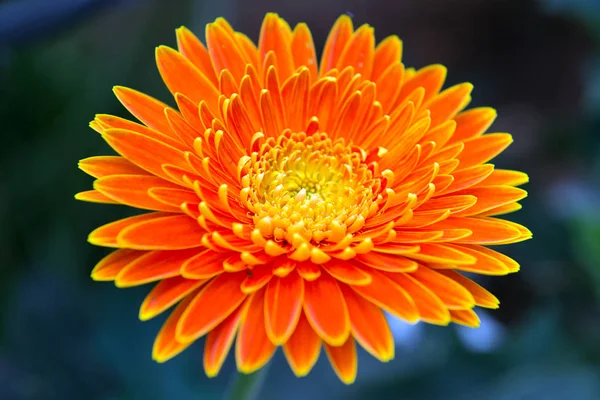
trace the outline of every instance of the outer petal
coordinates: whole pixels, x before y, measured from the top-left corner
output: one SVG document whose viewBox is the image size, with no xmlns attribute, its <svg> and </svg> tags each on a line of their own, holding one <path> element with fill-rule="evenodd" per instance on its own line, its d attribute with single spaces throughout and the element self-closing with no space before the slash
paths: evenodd
<svg viewBox="0 0 600 400">
<path fill-rule="evenodd" d="M 353 290 L 369 301 L 398 317 L 410 323 L 416 323 L 419 319 L 419 313 L 413 300 L 403 288 L 392 281 L 388 277 L 377 271 L 371 271 L 372 281 L 370 285 L 364 286 L 351 286 Z"/>
<path fill-rule="evenodd" d="M 477 315 L 473 310 L 452 310 L 450 311 L 452 318 L 452 322 L 466 326 L 470 327 L 475 328 L 479 327 L 480 323 L 479 317 Z"/>
<path fill-rule="evenodd" d="M 117 242 L 120 247 L 144 250 L 169 250 L 193 248 L 201 246 L 201 240 L 204 230 L 199 226 L 198 222 L 186 215 L 172 215 L 159 218 L 144 220 L 128 226 L 119 232 L 117 238 Z"/>
<path fill-rule="evenodd" d="M 294 71 L 294 60 L 291 51 L 291 38 L 286 33 L 286 23 L 279 18 L 275 13 L 268 13 L 265 17 L 261 29 L 259 43 L 260 58 L 264 58 L 269 51 L 273 51 L 277 59 L 277 67 L 280 80 L 285 81 Z"/>
<path fill-rule="evenodd" d="M 343 345 L 339 347 L 334 347 L 325 343 L 325 349 L 330 362 L 335 372 L 342 382 L 346 384 L 352 384 L 355 380 L 357 373 L 357 362 L 356 345 L 353 338 L 349 337 Z"/>
<path fill-rule="evenodd" d="M 146 171 L 140 168 L 123 157 L 115 156 L 97 156 L 95 157 L 90 157 L 79 161 L 78 166 L 81 170 L 94 177 L 98 178 L 109 175 L 120 175 L 124 174 L 131 175 L 141 175 L 148 174 Z"/>
<path fill-rule="evenodd" d="M 304 300 L 304 281 L 297 273 L 293 272 L 282 279 L 277 277 L 270 280 L 265 291 L 265 326 L 267 335 L 274 345 L 282 345 L 287 341 L 294 331 L 299 320 L 302 309 L 302 304 Z"/>
<path fill-rule="evenodd" d="M 243 303 L 238 309 L 231 314 L 213 330 L 208 335 L 205 344 L 203 363 L 205 372 L 208 377 L 215 377 L 219 372 L 230 350 L 239 326 L 245 305 Z"/>
<path fill-rule="evenodd" d="M 92 278 L 97 281 L 110 281 L 115 279 L 121 270 L 131 262 L 147 253 L 144 251 L 125 249 L 120 249 L 112 252 L 96 264 L 91 274 Z"/>
<path fill-rule="evenodd" d="M 181 266 L 185 261 L 199 252 L 201 250 L 195 249 L 188 249 L 186 250 L 164 251 L 151 251 L 129 263 L 124 269 L 120 271 L 115 280 L 116 287 L 129 287 L 143 284 L 180 275 Z"/>
<path fill-rule="evenodd" d="M 153 318 L 166 310 L 172 306 L 205 283 L 205 280 L 190 280 L 177 276 L 172 278 L 168 278 L 159 282 L 145 298 L 140 308 L 139 315 L 139 319 L 144 321 Z"/>
<path fill-rule="evenodd" d="M 172 205 L 168 205 L 154 199 L 148 193 L 150 189 L 157 188 L 169 188 L 176 189 L 178 186 L 155 176 L 143 175 L 111 175 L 100 178 L 94 182 L 94 188 L 103 194 L 117 202 L 133 207 L 152 210 L 171 212 L 180 212 L 179 208 Z"/>
<path fill-rule="evenodd" d="M 454 120 L 457 124 L 457 126 L 453 136 L 449 142 L 453 143 L 471 138 L 480 136 L 491 126 L 497 115 L 496 110 L 488 107 L 483 107 L 479 108 L 474 108 L 461 113 L 454 118 Z"/>
<path fill-rule="evenodd" d="M 149 137 L 131 131 L 120 129 L 109 129 L 104 132 L 103 136 L 110 146 L 127 159 L 141 168 L 155 175 L 168 180 L 173 180 L 162 170 L 162 165 L 167 164 L 171 164 L 186 170 L 190 169 L 185 159 L 184 153 L 177 149 Z"/>
<path fill-rule="evenodd" d="M 184 27 L 181 27 L 176 30 L 178 48 L 181 53 L 195 65 L 198 70 L 204 74 L 215 86 L 218 84 L 217 76 L 214 69 L 210 56 L 206 48 L 200 41 L 191 31 Z"/>
<path fill-rule="evenodd" d="M 341 287 L 349 311 L 352 334 L 362 347 L 375 357 L 382 361 L 388 361 L 394 358 L 394 340 L 390 329 L 386 319 L 381 309 L 372 303 L 358 295 L 345 285 Z"/>
<path fill-rule="evenodd" d="M 88 191 L 80 192 L 75 195 L 75 199 L 77 200 L 95 203 L 108 204 L 120 204 L 116 201 L 115 201 L 96 190 L 90 190 Z"/>
<path fill-rule="evenodd" d="M 348 311 L 344 299 L 343 295 L 336 281 L 329 274 L 322 274 L 319 278 L 313 281 L 305 281 L 304 311 L 310 324 L 320 337 L 327 343 L 334 345 L 341 345 L 345 343 L 350 333 L 350 323 Z"/>
<path fill-rule="evenodd" d="M 152 352 L 152 358 L 159 363 L 165 362 L 180 353 L 192 344 L 192 342 L 181 342 L 176 339 L 176 327 L 181 317 L 196 294 L 190 294 L 185 300 L 180 303 L 166 320 L 158 334 L 155 340 Z"/>
<path fill-rule="evenodd" d="M 147 126 L 157 131 L 168 135 L 171 129 L 165 117 L 163 112 L 167 105 L 145 94 L 130 88 L 115 86 L 112 90 L 121 103 L 137 118 Z"/>
<path fill-rule="evenodd" d="M 400 273 L 394 274 L 390 273 L 386 275 L 403 288 L 413 299 L 417 308 L 421 319 L 426 322 L 439 325 L 446 325 L 450 323 L 450 315 L 447 307 L 434 292 L 414 278 L 409 274 Z"/>
<path fill-rule="evenodd" d="M 428 288 L 439 297 L 449 310 L 458 309 L 470 309 L 475 305 L 475 301 L 471 293 L 461 285 L 445 276 L 434 271 L 426 267 L 419 267 L 417 271 L 411 273 L 411 277 L 415 279 Z"/>
<path fill-rule="evenodd" d="M 217 105 L 218 98 L 220 94 L 214 84 L 187 59 L 177 51 L 167 46 L 159 46 L 156 51 L 156 61 L 161 75 L 169 90 L 174 94 L 178 92 L 183 94 L 197 104 L 204 100 L 212 111 L 218 110 Z"/>
<path fill-rule="evenodd" d="M 122 247 L 117 242 L 117 237 L 123 230 L 136 224 L 142 222 L 160 220 L 170 215 L 169 213 L 156 212 L 139 215 L 123 219 L 101 226 L 90 233 L 88 237 L 88 241 L 93 244 L 98 246 L 115 247 Z"/>
<path fill-rule="evenodd" d="M 328 37 L 324 48 L 320 66 L 320 76 L 324 76 L 326 72 L 335 67 L 337 61 L 353 33 L 353 25 L 350 17 L 343 15 L 336 21 Z"/>
<path fill-rule="evenodd" d="M 247 374 L 256 371 L 265 365 L 271 358 L 276 348 L 267 336 L 264 323 L 265 319 L 264 310 L 264 300 L 265 290 L 261 290 L 251 295 L 248 300 L 247 307 L 243 315 L 239 333 L 237 338 L 235 351 L 237 367 L 239 371 Z"/>
<path fill-rule="evenodd" d="M 397 62 L 401 61 L 402 55 L 402 41 L 396 36 L 389 36 L 379 43 L 375 49 L 373 67 L 371 76 L 371 80 L 376 81 L 381 74 L 388 69 L 388 67 Z"/>
<path fill-rule="evenodd" d="M 301 313 L 299 320 L 294 332 L 289 339 L 283 346 L 283 350 L 286 358 L 295 375 L 299 377 L 306 376 L 315 364 L 319 357 L 321 346 L 321 340 L 317 334 L 310 325 L 304 313 Z"/>
<path fill-rule="evenodd" d="M 471 292 L 477 306 L 482 307 L 496 309 L 499 305 L 499 300 L 494 295 L 470 279 L 465 277 L 459 273 L 451 270 L 442 270 L 437 272 L 442 274 L 457 282 Z"/>
<path fill-rule="evenodd" d="M 183 342 L 190 342 L 204 335 L 213 329 L 229 316 L 242 302 L 247 296 L 238 288 L 245 275 L 242 273 L 235 273 L 231 274 L 223 274 L 215 278 L 202 288 L 200 292 L 196 295 L 177 324 L 177 339 Z"/>
<path fill-rule="evenodd" d="M 309 70 L 311 79 L 313 83 L 317 80 L 317 61 L 315 49 L 312 36 L 310 31 L 306 24 L 300 23 L 295 28 L 292 35 L 292 54 L 295 66 L 296 69 L 302 66 L 306 66 Z"/>
<path fill-rule="evenodd" d="M 332 276 L 339 281 L 353 285 L 368 285 L 371 281 L 371 277 L 366 270 L 356 267 L 353 263 L 340 260 L 332 260 L 320 266 L 323 268 Z"/>
</svg>

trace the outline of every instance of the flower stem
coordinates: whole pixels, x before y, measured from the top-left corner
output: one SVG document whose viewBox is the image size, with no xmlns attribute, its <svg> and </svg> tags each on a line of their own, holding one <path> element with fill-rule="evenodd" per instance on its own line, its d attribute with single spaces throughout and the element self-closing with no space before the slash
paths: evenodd
<svg viewBox="0 0 600 400">
<path fill-rule="evenodd" d="M 229 390 L 224 397 L 225 400 L 258 400 L 259 398 L 260 390 L 265 380 L 271 363 L 269 363 L 258 371 L 251 374 L 236 373 L 229 386 Z"/>
</svg>

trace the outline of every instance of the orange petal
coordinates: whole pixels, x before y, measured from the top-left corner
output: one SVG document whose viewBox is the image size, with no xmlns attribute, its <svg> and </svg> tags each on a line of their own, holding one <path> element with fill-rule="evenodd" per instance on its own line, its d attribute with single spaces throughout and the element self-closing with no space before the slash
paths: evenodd
<svg viewBox="0 0 600 400">
<path fill-rule="evenodd" d="M 241 290 L 245 293 L 249 294 L 257 291 L 262 288 L 270 282 L 273 277 L 272 267 L 268 266 L 259 266 L 252 269 L 246 270 L 247 276 L 244 280 L 241 285 Z"/>
<path fill-rule="evenodd" d="M 435 143 L 436 149 L 441 149 L 445 147 L 445 146 L 452 137 L 456 128 L 456 122 L 452 120 L 449 120 L 445 122 L 438 125 L 427 133 L 423 140 L 431 141 Z"/>
<path fill-rule="evenodd" d="M 184 342 L 188 342 L 193 341 L 203 336 L 212 330 L 230 315 L 242 302 L 247 296 L 240 289 L 241 282 L 246 275 L 243 273 L 225 273 L 214 278 L 200 290 L 200 292 L 196 295 L 183 315 L 177 325 L 176 335 L 179 341 Z"/>
<path fill-rule="evenodd" d="M 501 206 L 502 206 L 521 200 L 527 196 L 527 192 L 521 189 L 509 186 L 483 186 L 479 187 L 472 187 L 460 192 L 464 195 L 475 196 L 477 200 L 475 204 L 471 207 L 462 211 L 457 212 L 457 216 L 468 216 L 480 214 Z"/>
<path fill-rule="evenodd" d="M 294 60 L 291 51 L 291 38 L 285 32 L 285 25 L 277 15 L 273 13 L 267 13 L 262 24 L 260 34 L 258 46 L 261 58 L 264 58 L 269 51 L 273 51 L 277 59 L 277 66 L 280 80 L 285 81 L 294 71 Z"/>
<path fill-rule="evenodd" d="M 111 281 L 115 279 L 119 273 L 125 266 L 139 257 L 143 256 L 147 252 L 127 249 L 120 249 L 112 252 L 99 261 L 91 272 L 92 279 L 99 281 Z"/>
<path fill-rule="evenodd" d="M 119 246 L 126 248 L 132 248 L 142 250 L 172 250 L 198 247 L 202 245 L 201 241 L 202 237 L 205 232 L 195 220 L 186 215 L 172 215 L 159 218 L 154 218 L 131 224 L 121 230 L 117 237 L 117 242 Z"/>
<path fill-rule="evenodd" d="M 381 104 L 384 112 L 389 113 L 393 106 L 400 92 L 404 75 L 404 67 L 400 62 L 396 62 L 383 72 L 375 82 L 377 86 L 377 91 L 376 95 L 377 99 Z M 365 131 L 366 134 L 369 131 Z"/>
<path fill-rule="evenodd" d="M 177 105 L 181 114 L 188 123 L 198 132 L 202 132 L 206 129 L 202 122 L 200 118 L 199 111 L 199 105 L 195 104 L 192 100 L 180 93 L 176 93 L 175 98 Z M 179 138 L 181 142 L 181 137 L 179 137 Z"/>
<path fill-rule="evenodd" d="M 371 281 L 371 276 L 364 270 L 356 267 L 354 264 L 347 261 L 339 260 L 332 260 L 322 265 L 321 265 L 331 276 L 340 281 L 352 285 L 368 285 Z"/>
<path fill-rule="evenodd" d="M 520 265 L 516 261 L 509 257 L 503 254 L 496 251 L 483 246 L 477 245 L 469 245 L 465 244 L 461 246 L 464 247 L 469 248 L 485 254 L 496 259 L 508 267 L 510 272 L 516 272 L 520 270 Z"/>
<path fill-rule="evenodd" d="M 419 319 L 419 313 L 413 300 L 404 289 L 391 280 L 383 274 L 377 271 L 371 271 L 372 281 L 370 285 L 364 286 L 351 286 L 352 289 L 364 298 L 394 315 L 410 323 L 416 323 Z"/>
<path fill-rule="evenodd" d="M 88 239 L 90 243 L 98 246 L 113 247 L 122 247 L 117 242 L 117 237 L 121 231 L 122 231 L 126 228 L 141 222 L 159 220 L 171 214 L 160 212 L 152 212 L 123 219 L 104 225 L 96 229 L 89 234 Z"/>
<path fill-rule="evenodd" d="M 493 122 L 497 115 L 496 110 L 488 107 L 482 107 L 478 108 L 474 108 L 463 112 L 454 117 L 454 121 L 456 122 L 457 126 L 453 136 L 449 142 L 452 143 L 465 140 L 483 135 Z"/>
<path fill-rule="evenodd" d="M 473 256 L 461 251 L 457 248 L 444 244 L 424 243 L 420 245 L 420 253 L 408 255 L 411 258 L 420 261 L 444 264 L 465 265 L 472 265 L 478 260 Z"/>
<path fill-rule="evenodd" d="M 156 50 L 156 60 L 159 71 L 166 85 L 173 94 L 180 92 L 198 105 L 203 99 L 213 112 L 217 110 L 219 93 L 215 85 L 186 58 L 174 49 L 166 46 L 159 46 Z"/>
<path fill-rule="evenodd" d="M 467 289 L 473 296 L 475 300 L 475 304 L 480 307 L 490 308 L 495 309 L 499 307 L 499 300 L 494 295 L 470 279 L 465 277 L 459 273 L 451 270 L 439 270 L 437 272 L 455 281 Z"/>
<path fill-rule="evenodd" d="M 300 23 L 295 28 L 292 35 L 291 51 L 295 66 L 296 69 L 302 66 L 307 67 L 310 73 L 311 82 L 315 82 L 317 79 L 317 61 L 315 48 L 312 36 L 308 26 L 304 23 Z"/>
<path fill-rule="evenodd" d="M 237 367 L 240 372 L 247 374 L 254 372 L 264 366 L 270 359 L 276 350 L 276 346 L 269 340 L 265 330 L 265 318 L 264 307 L 265 289 L 254 293 L 249 297 L 246 309 L 243 314 L 241 324 L 236 343 L 235 354 Z"/>
<path fill-rule="evenodd" d="M 406 272 L 415 270 L 418 265 L 416 262 L 404 257 L 390 254 L 385 254 L 373 252 L 368 253 L 359 255 L 357 255 L 356 260 L 367 266 L 384 271 L 397 272 Z"/>
<path fill-rule="evenodd" d="M 284 354 L 292 370 L 297 377 L 307 376 L 319 357 L 321 346 L 321 340 L 309 323 L 304 313 L 301 313 L 298 323 L 293 333 L 287 342 L 283 346 Z"/>
<path fill-rule="evenodd" d="M 476 263 L 469 265 L 455 265 L 454 269 L 486 275 L 505 275 L 510 273 L 508 266 L 503 262 L 492 256 L 473 248 L 460 245 L 447 244 L 451 247 L 464 253 L 471 255 L 477 259 Z"/>
<path fill-rule="evenodd" d="M 100 192 L 96 190 L 90 190 L 88 191 L 80 192 L 76 194 L 74 198 L 77 200 L 95 203 L 108 204 L 119 204 L 118 202 L 106 196 Z"/>
<path fill-rule="evenodd" d="M 419 211 L 438 210 L 445 209 L 449 210 L 453 214 L 459 213 L 462 211 L 470 213 L 474 205 L 480 203 L 477 195 L 470 192 L 461 192 L 461 195 L 445 196 L 431 199 L 427 201 L 421 206 L 419 207 Z"/>
<path fill-rule="evenodd" d="M 181 211 L 181 207 L 184 203 L 197 205 L 200 200 L 197 195 L 197 194 L 189 190 L 180 188 L 176 189 L 172 189 L 163 187 L 153 187 L 148 190 L 148 195 L 160 203 L 174 207 Z"/>
<path fill-rule="evenodd" d="M 230 253 L 220 252 L 216 252 L 210 249 L 207 249 L 200 252 L 193 257 L 188 259 L 181 267 L 181 274 L 188 279 L 207 279 L 220 274 L 224 272 L 224 268 L 223 266 L 224 262 L 230 255 Z"/>
<path fill-rule="evenodd" d="M 401 61 L 402 55 L 402 41 L 396 36 L 389 36 L 379 43 L 375 49 L 374 56 L 373 69 L 371 75 L 371 80 L 376 81 L 379 76 L 393 64 Z"/>
<path fill-rule="evenodd" d="M 453 280 L 424 266 L 420 266 L 416 271 L 411 273 L 411 277 L 415 279 L 431 290 L 450 310 L 457 309 L 470 309 L 475 305 L 475 301 L 471 293 L 465 288 Z"/>
<path fill-rule="evenodd" d="M 454 323 L 462 325 L 469 327 L 476 328 L 480 326 L 480 322 L 479 318 L 476 313 L 472 310 L 450 310 L 452 321 Z"/>
<path fill-rule="evenodd" d="M 89 175 L 98 178 L 109 175 L 121 175 L 125 174 L 138 175 L 147 175 L 148 173 L 123 157 L 117 156 L 97 156 L 84 159 L 78 162 L 78 167 Z"/>
<path fill-rule="evenodd" d="M 140 308 L 139 315 L 140 320 L 145 321 L 155 317 L 169 308 L 198 288 L 206 281 L 204 280 L 189 280 L 179 276 L 165 279 L 158 283 L 145 298 Z"/>
<path fill-rule="evenodd" d="M 153 188 L 177 188 L 179 187 L 161 178 L 147 175 L 111 175 L 97 179 L 94 183 L 94 188 L 111 199 L 125 205 L 138 208 L 152 210 L 171 212 L 180 212 L 180 208 L 172 205 L 165 204 L 156 200 L 148 194 L 149 190 Z"/>
<path fill-rule="evenodd" d="M 409 210 L 409 220 L 398 225 L 402 228 L 422 228 L 427 227 L 432 230 L 436 230 L 432 225 L 444 220 L 450 215 L 450 211 L 448 210 L 423 211 L 423 212 L 418 211 L 413 213 L 412 210 Z M 412 252 L 417 252 L 417 250 Z"/>
<path fill-rule="evenodd" d="M 235 32 L 234 36 L 240 49 L 244 56 L 246 61 L 245 62 L 246 68 L 250 65 L 255 68 L 259 68 L 260 63 L 259 58 L 258 50 L 254 42 L 247 36 L 239 32 Z"/>
<path fill-rule="evenodd" d="M 425 67 L 419 70 L 412 78 L 408 78 L 404 84 L 403 84 L 401 92 L 398 98 L 398 102 L 404 99 L 409 95 L 417 88 L 422 87 L 425 89 L 425 93 L 424 102 L 437 94 L 442 87 L 447 74 L 447 70 L 445 66 L 437 64 Z"/>
<path fill-rule="evenodd" d="M 233 312 L 222 322 L 208 334 L 205 342 L 203 362 L 205 374 L 209 377 L 213 377 L 217 376 L 231 348 L 241 320 L 243 310 L 246 305 L 241 305 L 237 310 Z"/>
<path fill-rule="evenodd" d="M 158 334 L 155 340 L 152 352 L 152 358 L 157 362 L 162 363 L 167 361 L 181 352 L 191 345 L 194 341 L 185 342 L 181 342 L 176 339 L 176 328 L 182 316 L 195 296 L 195 293 L 188 296 L 180 303 L 166 320 Z"/>
<path fill-rule="evenodd" d="M 411 244 L 412 243 L 421 243 L 426 242 L 435 241 L 440 238 L 444 235 L 443 231 L 430 231 L 426 230 L 418 231 L 400 230 L 396 230 L 396 235 L 392 241 L 395 243 Z"/>
<path fill-rule="evenodd" d="M 129 112 L 148 127 L 167 135 L 171 130 L 170 126 L 167 121 L 163 112 L 167 105 L 141 92 L 129 88 L 118 86 L 114 86 L 113 92 L 121 103 L 126 107 Z"/>
<path fill-rule="evenodd" d="M 194 143 L 195 139 L 201 136 L 200 132 L 195 129 L 181 114 L 174 110 L 167 108 L 165 112 L 166 117 L 170 124 L 173 130 L 177 135 L 181 142 L 186 144 L 190 149 L 194 149 Z M 185 97 L 179 96 L 182 100 Z"/>
<path fill-rule="evenodd" d="M 308 100 L 307 99 L 309 91 L 310 80 L 309 71 L 307 68 L 301 68 L 299 72 L 293 75 L 293 77 L 288 80 L 282 89 L 282 101 L 291 109 L 296 111 L 288 116 L 288 127 L 293 131 L 301 131 L 306 127 Z"/>
<path fill-rule="evenodd" d="M 304 311 L 312 327 L 323 340 L 327 343 L 340 346 L 346 341 L 350 333 L 350 324 L 348 312 L 343 295 L 337 283 L 334 278 L 327 274 L 322 274 L 316 281 L 305 281 L 304 306 Z"/>
<path fill-rule="evenodd" d="M 435 293 L 415 279 L 411 277 L 411 274 L 399 273 L 390 273 L 386 275 L 403 288 L 412 298 L 417 308 L 421 319 L 426 322 L 439 325 L 448 325 L 450 322 L 450 315 L 448 309 L 445 305 Z"/>
<path fill-rule="evenodd" d="M 122 129 L 132 131 L 149 137 L 173 147 L 181 150 L 185 149 L 185 145 L 181 141 L 179 137 L 170 128 L 169 130 L 160 132 L 156 130 L 119 117 L 105 114 L 100 114 L 95 116 L 95 122 L 99 123 L 103 128 L 101 132 L 102 133 L 108 129 Z M 165 110 L 175 111 L 166 106 Z"/>
<path fill-rule="evenodd" d="M 117 287 L 129 287 L 143 284 L 180 275 L 181 265 L 188 259 L 198 253 L 198 249 L 187 249 L 189 250 L 166 251 L 151 251 L 131 262 L 116 276 L 115 283 Z"/>
<path fill-rule="evenodd" d="M 372 355 L 381 361 L 385 362 L 394 359 L 394 340 L 385 316 L 379 307 L 361 297 L 345 285 L 342 288 L 350 317 L 352 334 L 359 344 Z"/>
<path fill-rule="evenodd" d="M 454 180 L 446 189 L 438 191 L 433 197 L 444 195 L 468 188 L 477 184 L 485 180 L 494 170 L 494 166 L 489 164 L 482 165 L 478 165 L 454 171 L 452 173 Z"/>
<path fill-rule="evenodd" d="M 519 186 L 530 181 L 528 175 L 522 172 L 510 170 L 496 169 L 484 180 L 480 183 L 487 186 L 496 185 Z"/>
<path fill-rule="evenodd" d="M 495 133 L 491 134 L 487 134 L 483 136 L 467 140 L 463 142 L 465 146 L 460 156 L 461 164 L 461 168 L 465 168 L 471 166 L 484 163 L 490 160 L 499 154 L 509 146 L 513 142 L 512 135 L 505 133 Z"/>
<path fill-rule="evenodd" d="M 218 83 L 217 77 L 208 51 L 198 38 L 189 30 L 185 27 L 182 26 L 176 30 L 178 50 L 204 75 L 216 86 Z"/>
<path fill-rule="evenodd" d="M 393 243 L 383 243 L 385 244 L 380 244 L 372 250 L 379 253 L 394 255 L 404 255 L 413 254 L 419 251 L 420 247 L 416 245 L 404 245 Z"/>
<path fill-rule="evenodd" d="M 346 15 L 342 15 L 337 20 L 333 26 L 329 34 L 326 42 L 324 48 L 320 66 L 319 75 L 324 76 L 326 72 L 334 68 L 341 54 L 352 35 L 353 31 L 353 26 L 351 18 Z"/>
<path fill-rule="evenodd" d="M 471 230 L 473 234 L 465 238 L 456 241 L 456 243 L 477 244 L 504 244 L 518 242 L 530 238 L 530 233 L 527 229 L 516 223 L 495 218 L 483 217 L 451 217 L 443 221 L 439 222 L 434 225 L 435 229 L 454 228 L 459 228 Z"/>
<path fill-rule="evenodd" d="M 374 50 L 375 41 L 373 28 L 365 24 L 358 28 L 346 44 L 336 63 L 336 68 L 341 71 L 348 66 L 352 66 L 356 74 L 361 74 L 366 79 L 370 79 L 373 66 Z"/>
<path fill-rule="evenodd" d="M 294 331 L 299 320 L 302 309 L 302 304 L 304 300 L 304 280 L 296 273 L 292 273 L 283 278 L 276 277 L 269 282 L 265 292 L 265 326 L 267 335 L 273 344 L 278 345 L 284 344 L 290 337 Z"/>
<path fill-rule="evenodd" d="M 433 99 L 426 107 L 429 109 L 431 118 L 431 126 L 434 127 L 448 120 L 453 117 L 469 103 L 471 99 L 470 94 L 474 86 L 470 82 L 456 85 L 445 90 Z"/>
<path fill-rule="evenodd" d="M 183 169 L 189 169 L 184 155 L 181 151 L 156 140 L 134 132 L 120 129 L 110 129 L 104 132 L 103 136 L 110 146 L 127 159 L 138 166 L 155 175 L 170 180 L 169 176 L 165 174 L 162 168 L 162 164 L 171 164 L 179 167 Z"/>
<path fill-rule="evenodd" d="M 325 350 L 331 364 L 336 374 L 342 382 L 348 385 L 354 383 L 357 373 L 357 362 L 356 345 L 354 339 L 349 336 L 344 344 L 338 347 L 334 347 L 325 343 Z"/>
<path fill-rule="evenodd" d="M 236 82 L 240 82 L 243 75 L 246 63 L 242 50 L 235 41 L 234 36 L 221 25 L 217 23 L 213 23 L 206 26 L 206 38 L 208 50 L 218 77 L 223 69 L 227 69 L 233 76 Z"/>
<path fill-rule="evenodd" d="M 479 214 L 479 216 L 483 216 L 487 217 L 503 215 L 514 212 L 520 210 L 523 206 L 519 203 L 515 202 L 513 203 L 512 203 L 493 208 L 489 210 Z"/>
</svg>

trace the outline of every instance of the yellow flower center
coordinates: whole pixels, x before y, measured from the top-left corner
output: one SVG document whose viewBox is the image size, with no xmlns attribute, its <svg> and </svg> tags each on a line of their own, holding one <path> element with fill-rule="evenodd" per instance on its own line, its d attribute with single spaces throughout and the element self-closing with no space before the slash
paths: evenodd
<svg viewBox="0 0 600 400">
<path fill-rule="evenodd" d="M 377 171 L 365 162 L 365 152 L 346 145 L 343 139 L 332 140 L 326 133 L 307 134 L 286 132 L 277 138 L 271 138 L 249 158 L 247 172 L 242 179 L 242 198 L 253 215 L 255 226 L 265 238 L 294 243 L 299 235 L 304 241 L 318 243 L 322 241 L 338 242 L 349 233 L 354 233 L 363 228 L 366 219 L 378 211 L 382 181 L 373 176 Z"/>
</svg>

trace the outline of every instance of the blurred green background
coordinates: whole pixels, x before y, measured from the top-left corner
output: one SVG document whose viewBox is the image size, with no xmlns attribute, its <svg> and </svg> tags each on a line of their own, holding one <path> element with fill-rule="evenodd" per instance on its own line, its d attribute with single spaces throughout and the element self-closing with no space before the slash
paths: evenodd
<svg viewBox="0 0 600 400">
<path fill-rule="evenodd" d="M 91 188 L 92 179 L 76 169 L 79 158 L 110 153 L 107 145 L 87 125 L 96 112 L 128 116 L 110 91 L 117 84 L 135 88 L 167 101 L 171 100 L 154 66 L 154 48 L 160 44 L 175 45 L 174 29 L 185 24 L 203 38 L 204 24 L 221 15 L 256 40 L 264 12 L 275 11 L 292 23 L 308 21 L 319 49 L 337 15 L 350 12 L 357 25 L 366 22 L 375 26 L 378 39 L 397 33 L 405 42 L 405 64 L 417 67 L 439 62 L 449 66 L 448 84 L 470 80 L 475 86 L 472 105 L 492 105 L 500 115 L 491 130 L 512 132 L 515 142 L 495 164 L 531 174 L 523 210 L 511 217 L 534 231 L 534 240 L 503 248 L 523 265 L 519 274 L 482 280 L 501 299 L 501 309 L 483 314 L 481 329 L 411 326 L 392 320 L 398 346 L 395 360 L 385 365 L 360 352 L 358 383 L 346 388 L 337 380 L 323 356 L 307 379 L 295 379 L 279 351 L 274 358 L 259 400 L 282 399 L 524 399 L 600 399 L 600 0 L 492 0 L 354 1 L 200 0 L 168 1 L 116 0 L 0 0 L 0 330 L 0 399 L 89 399 L 93 400 L 218 399 L 227 390 L 235 370 L 231 356 L 217 379 L 208 380 L 202 372 L 202 342 L 162 366 L 151 361 L 151 346 L 163 318 L 144 323 L 137 321 L 137 309 L 149 287 L 121 290 L 108 283 L 93 283 L 89 277 L 92 266 L 107 252 L 85 242 L 89 230 L 132 212 L 125 208 L 75 202 L 74 193 Z"/>
</svg>

